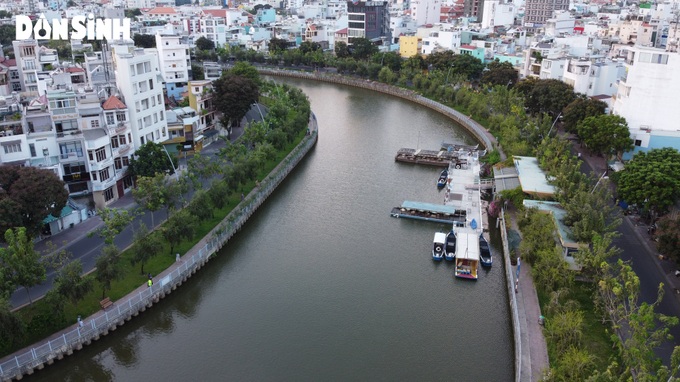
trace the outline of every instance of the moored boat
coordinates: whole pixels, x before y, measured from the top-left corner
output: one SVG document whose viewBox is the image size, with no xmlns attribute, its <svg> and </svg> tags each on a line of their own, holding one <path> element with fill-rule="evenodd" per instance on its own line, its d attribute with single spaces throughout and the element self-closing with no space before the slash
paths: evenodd
<svg viewBox="0 0 680 382">
<path fill-rule="evenodd" d="M 490 267 L 492 264 L 492 256 L 489 244 L 482 234 L 480 234 L 479 239 L 479 246 L 480 254 L 479 252 L 480 262 L 482 266 Z"/>
<path fill-rule="evenodd" d="M 449 170 L 445 169 L 441 171 L 437 184 L 437 187 L 441 189 L 442 188 L 446 185 L 448 177 L 448 171 Z"/>
<path fill-rule="evenodd" d="M 446 234 L 440 232 L 436 232 L 434 236 L 433 250 L 432 251 L 433 260 L 441 261 L 444 255 L 445 244 L 446 238 Z"/>
<path fill-rule="evenodd" d="M 456 235 L 453 229 L 447 235 L 446 239 L 445 252 L 445 259 L 448 261 L 452 261 L 455 259 L 456 241 Z"/>
<path fill-rule="evenodd" d="M 457 234 L 457 243 L 455 265 L 455 277 L 476 280 L 478 279 L 479 255 L 479 247 L 477 235 L 476 233 L 459 231 Z"/>
</svg>

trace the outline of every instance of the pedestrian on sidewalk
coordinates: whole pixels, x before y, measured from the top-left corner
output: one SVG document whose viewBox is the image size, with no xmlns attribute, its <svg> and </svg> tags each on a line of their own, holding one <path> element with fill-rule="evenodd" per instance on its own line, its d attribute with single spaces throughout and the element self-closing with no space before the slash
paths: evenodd
<svg viewBox="0 0 680 382">
<path fill-rule="evenodd" d="M 148 273 L 148 279 L 151 280 L 152 280 L 152 276 L 151 273 Z"/>
<path fill-rule="evenodd" d="M 153 280 L 151 279 L 149 279 L 147 283 L 148 287 L 152 287 L 153 283 Z"/>
</svg>

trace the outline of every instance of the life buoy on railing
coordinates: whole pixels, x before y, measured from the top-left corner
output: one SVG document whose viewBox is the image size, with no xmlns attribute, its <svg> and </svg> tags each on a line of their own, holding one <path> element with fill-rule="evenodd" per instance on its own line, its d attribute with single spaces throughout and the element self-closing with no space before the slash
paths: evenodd
<svg viewBox="0 0 680 382">
<path fill-rule="evenodd" d="M 442 251 L 441 250 L 441 248 L 442 247 L 439 246 L 435 247 L 435 251 L 438 252 Z"/>
</svg>

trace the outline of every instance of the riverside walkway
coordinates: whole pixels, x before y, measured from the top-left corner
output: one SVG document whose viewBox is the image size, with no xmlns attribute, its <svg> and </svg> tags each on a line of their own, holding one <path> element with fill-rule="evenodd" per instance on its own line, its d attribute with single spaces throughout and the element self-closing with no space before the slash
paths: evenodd
<svg viewBox="0 0 680 382">
<path fill-rule="evenodd" d="M 309 123 L 309 132 L 302 142 L 249 193 L 229 215 L 186 253 L 178 258 L 173 264 L 154 278 L 152 287 L 144 284 L 125 296 L 115 301 L 112 306 L 101 310 L 62 330 L 30 346 L 5 357 L 0 360 L 0 380 L 22 379 L 24 375 L 29 375 L 65 357 L 108 334 L 152 306 L 185 282 L 208 262 L 212 256 L 220 250 L 235 233 L 239 231 L 248 219 L 315 145 L 318 139 L 318 127 L 316 118 L 312 113 Z"/>
</svg>

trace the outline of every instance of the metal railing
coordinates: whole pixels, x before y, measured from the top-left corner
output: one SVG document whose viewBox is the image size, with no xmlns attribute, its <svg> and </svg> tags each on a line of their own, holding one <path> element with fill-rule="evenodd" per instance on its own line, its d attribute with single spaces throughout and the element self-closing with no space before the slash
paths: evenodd
<svg viewBox="0 0 680 382">
<path fill-rule="evenodd" d="M 504 264 L 505 265 L 506 279 L 510 303 L 513 331 L 513 336 L 515 347 L 515 380 L 519 382 L 522 380 L 522 345 L 520 335 L 520 327 L 518 307 L 517 296 L 514 291 L 513 282 L 512 266 L 510 260 L 512 254 L 509 249 L 506 223 L 505 220 L 505 211 L 502 207 L 498 218 L 502 241 Z M 524 380 L 531 377 L 529 376 L 525 376 Z"/>
<path fill-rule="evenodd" d="M 295 167 L 317 142 L 318 134 L 316 118 L 312 115 L 309 122 L 310 133 L 253 189 L 229 215 L 190 250 L 187 255 L 194 253 L 179 263 L 175 263 L 167 274 L 160 276 L 160 280 L 150 287 L 140 289 L 118 300 L 107 310 L 100 311 L 78 323 L 73 329 L 63 331 L 60 336 L 0 363 L 0 378 L 4 380 L 19 378 L 25 374 L 30 374 L 34 370 L 70 354 L 106 334 L 154 304 L 181 284 L 205 264 L 211 255 L 217 252 L 243 225 L 247 220 Z"/>
</svg>

